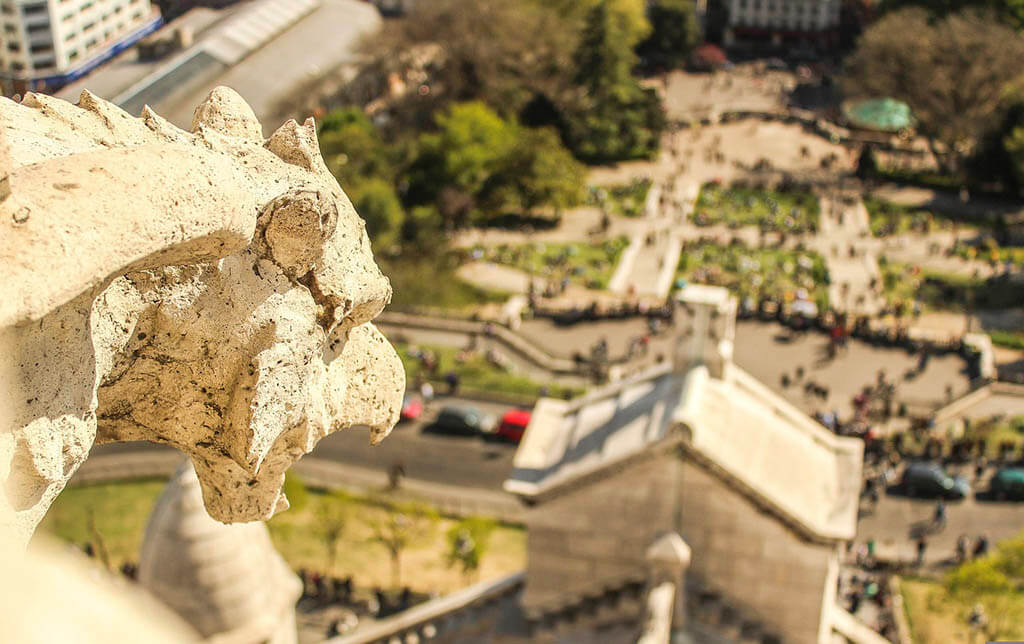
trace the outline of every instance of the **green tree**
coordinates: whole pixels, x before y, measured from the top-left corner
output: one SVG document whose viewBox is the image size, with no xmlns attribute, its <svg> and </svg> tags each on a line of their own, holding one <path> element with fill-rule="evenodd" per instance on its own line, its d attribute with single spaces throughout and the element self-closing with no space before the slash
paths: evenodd
<svg viewBox="0 0 1024 644">
<path fill-rule="evenodd" d="M 646 60 L 649 65 L 671 68 L 682 68 L 700 39 L 699 27 L 693 0 L 654 0 L 648 10 L 652 29 L 649 37 L 639 45 L 638 51 Z"/>
<path fill-rule="evenodd" d="M 562 144 L 556 132 L 551 129 L 518 128 L 517 142 L 508 155 L 500 171 L 493 178 L 492 185 L 488 187 L 488 203 L 499 209 L 513 209 L 528 214 L 543 206 L 552 208 L 557 216 L 565 209 L 580 204 L 584 197 L 585 169 Z"/>
<path fill-rule="evenodd" d="M 992 11 L 1005 24 L 1019 30 L 1024 29 L 1024 0 L 884 0 L 880 5 L 880 9 L 886 12 L 895 11 L 908 7 L 917 7 L 927 10 L 932 16 L 940 18 L 969 9 Z"/>
<path fill-rule="evenodd" d="M 609 8 L 608 0 L 601 0 L 588 12 L 577 55 L 576 83 L 584 93 L 571 110 L 568 141 L 576 156 L 586 161 L 601 162 L 648 156 L 657 150 L 660 134 L 665 125 L 664 116 L 656 92 L 642 88 L 632 73 L 637 61 L 622 23 Z"/>
<path fill-rule="evenodd" d="M 447 536 L 448 542 L 447 562 L 449 566 L 460 566 L 467 582 L 471 581 L 478 571 L 484 556 L 488 549 L 490 538 L 497 526 L 496 522 L 488 518 L 476 517 L 467 517 L 449 529 Z"/>
<path fill-rule="evenodd" d="M 320 125 L 319 134 L 321 153 L 328 168 L 346 191 L 350 190 L 360 181 L 369 177 L 380 177 L 389 180 L 393 179 L 395 171 L 388 157 L 388 151 L 377 130 L 361 110 L 354 108 L 345 108 L 329 112 Z"/>
<path fill-rule="evenodd" d="M 391 562 L 392 586 L 397 589 L 401 584 L 401 556 L 410 544 L 430 538 L 434 533 L 439 517 L 435 509 L 427 505 L 411 503 L 396 503 L 384 518 L 370 521 L 371 541 L 384 547 L 387 551 Z"/>
<path fill-rule="evenodd" d="M 918 120 L 920 132 L 927 138 L 938 161 L 947 172 L 957 175 L 985 133 L 998 122 L 1011 102 L 1013 89 L 1021 77 L 1021 61 L 1024 57 L 1024 37 L 986 15 L 970 12 L 950 15 L 935 22 L 924 9 L 912 8 L 889 14 L 865 31 L 855 53 L 848 59 L 845 84 L 848 94 L 859 97 L 895 97 L 908 103 Z"/>
<path fill-rule="evenodd" d="M 652 22 L 648 17 L 646 0 L 549 0 L 551 6 L 562 16 L 566 18 L 578 29 L 582 29 L 589 13 L 599 4 L 606 3 L 613 19 L 618 23 L 626 46 L 632 48 L 642 41 L 652 32 Z"/>
<path fill-rule="evenodd" d="M 335 490 L 320 497 L 315 507 L 314 518 L 315 531 L 323 542 L 328 556 L 328 570 L 333 570 L 336 560 L 337 550 L 343 536 L 351 514 L 353 501 L 352 497 L 343 491 Z"/>
<path fill-rule="evenodd" d="M 400 201 L 391 183 L 378 178 L 370 178 L 360 182 L 350 191 L 349 195 L 358 214 L 366 221 L 367 233 L 374 248 L 379 249 L 388 249 L 398 246 L 400 242 L 405 215 Z"/>
<path fill-rule="evenodd" d="M 1013 128 L 1003 139 L 1003 144 L 1008 156 L 1008 169 L 1019 191 L 1024 187 L 1024 124 Z"/>
</svg>

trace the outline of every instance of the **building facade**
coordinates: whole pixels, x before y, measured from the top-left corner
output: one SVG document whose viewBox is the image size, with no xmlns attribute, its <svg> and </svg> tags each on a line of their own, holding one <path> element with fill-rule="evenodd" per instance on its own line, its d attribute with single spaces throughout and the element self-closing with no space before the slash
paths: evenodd
<svg viewBox="0 0 1024 644">
<path fill-rule="evenodd" d="M 160 26 L 161 20 L 158 9 L 148 0 L 0 0 L 0 75 L 5 93 L 32 91 L 51 91 L 84 75 L 113 56 L 134 44 Z"/>
<path fill-rule="evenodd" d="M 726 45 L 732 45 L 744 41 L 763 41 L 778 46 L 786 44 L 792 45 L 803 42 L 819 45 L 832 45 L 838 41 L 841 0 L 719 0 L 727 4 L 728 26 L 725 35 Z"/>
</svg>

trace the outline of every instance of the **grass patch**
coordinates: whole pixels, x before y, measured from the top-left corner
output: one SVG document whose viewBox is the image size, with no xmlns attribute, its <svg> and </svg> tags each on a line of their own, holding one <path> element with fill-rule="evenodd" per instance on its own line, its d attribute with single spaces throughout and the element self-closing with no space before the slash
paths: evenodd
<svg viewBox="0 0 1024 644">
<path fill-rule="evenodd" d="M 919 579 L 906 579 L 900 583 L 915 642 L 927 644 L 936 643 L 966 644 L 981 641 L 1024 639 L 1024 535 L 999 543 L 993 554 L 962 564 L 949 573 L 941 583 Z M 983 608 L 986 618 L 984 627 L 973 632 L 968 623 L 968 617 L 976 604 Z"/>
<path fill-rule="evenodd" d="M 408 382 L 412 383 L 421 378 L 440 383 L 450 370 L 459 375 L 459 388 L 466 391 L 495 392 L 536 400 L 545 390 L 548 397 L 569 398 L 582 394 L 583 389 L 552 383 L 542 383 L 513 371 L 510 366 L 503 366 L 490 361 L 481 352 L 469 352 L 449 347 L 416 345 L 416 351 L 429 350 L 437 359 L 437 368 L 431 373 L 427 371 L 418 355 L 414 355 L 412 346 L 398 343 L 396 347 L 405 367 Z"/>
<path fill-rule="evenodd" d="M 994 237 L 986 237 L 980 245 L 962 244 L 957 245 L 954 250 L 955 254 L 963 259 L 984 261 L 993 264 L 1008 262 L 1016 269 L 1024 268 L 1024 247 L 1001 247 Z"/>
<path fill-rule="evenodd" d="M 820 209 L 817 198 L 813 194 L 800 192 L 787 192 L 741 187 L 724 187 L 707 183 L 701 190 L 692 218 L 697 226 L 724 224 L 732 228 L 747 226 L 756 226 L 765 230 L 798 234 L 817 231 Z"/>
<path fill-rule="evenodd" d="M 953 176 L 934 171 L 915 170 L 892 167 L 890 168 L 877 168 L 875 177 L 879 180 L 949 191 L 954 190 L 959 190 L 966 182 L 965 178 Z"/>
<path fill-rule="evenodd" d="M 905 264 L 879 261 L 884 295 L 891 302 L 916 300 L 926 309 L 941 311 L 964 312 L 971 310 L 1012 308 L 1024 302 L 1024 284 L 1000 277 L 986 279 L 965 275 L 929 270 Z"/>
<path fill-rule="evenodd" d="M 988 330 L 987 333 L 995 345 L 1006 348 L 1024 351 L 1024 331 Z"/>
<path fill-rule="evenodd" d="M 352 575 L 356 584 L 362 588 L 391 586 L 390 560 L 387 550 L 372 539 L 374 527 L 389 517 L 393 503 L 386 496 L 354 497 L 311 490 L 303 507 L 289 509 L 267 523 L 274 545 L 294 570 L 303 567 L 342 576 Z M 147 480 L 65 488 L 52 507 L 39 528 L 64 540 L 81 545 L 94 539 L 87 527 L 87 515 L 91 512 L 115 567 L 127 561 L 137 562 L 147 519 L 154 503 L 165 485 L 165 481 Z M 450 592 L 464 586 L 466 581 L 460 570 L 448 565 L 446 534 L 458 521 L 443 517 L 425 526 L 425 536 L 414 541 L 402 555 L 402 582 L 421 592 Z M 523 568 L 526 556 L 525 531 L 519 526 L 499 525 L 492 534 L 488 551 L 484 554 L 478 576 L 483 579 L 512 573 Z M 331 566 L 327 543 L 321 536 L 328 505 L 342 513 L 344 528 Z"/>
<path fill-rule="evenodd" d="M 738 245 L 702 244 L 684 248 L 677 271 L 677 278 L 691 282 L 727 287 L 741 297 L 750 297 L 756 300 L 762 297 L 770 297 L 785 301 L 793 301 L 798 290 L 806 290 L 808 298 L 815 302 L 821 310 L 827 309 L 829 279 L 827 267 L 821 255 L 815 252 L 777 249 L 753 249 Z"/>
<path fill-rule="evenodd" d="M 973 440 L 986 439 L 986 455 L 993 460 L 999 455 L 1000 445 L 1005 442 L 1013 445 L 1014 452 L 1019 451 L 1021 445 L 1024 441 L 1024 414 L 992 421 L 977 421 L 972 424 L 966 438 Z"/>
<path fill-rule="evenodd" d="M 464 260 L 459 253 L 444 253 L 435 256 L 412 256 L 395 259 L 380 258 L 378 262 L 383 272 L 391 281 L 394 296 L 388 310 L 408 311 L 426 308 L 460 310 L 495 302 L 502 302 L 508 299 L 510 293 L 485 289 L 462 281 L 454 273 Z"/>
<path fill-rule="evenodd" d="M 638 179 L 629 183 L 605 187 L 591 187 L 587 200 L 588 205 L 598 206 L 611 214 L 628 217 L 639 217 L 644 215 L 645 207 L 652 181 L 648 178 Z"/>
<path fill-rule="evenodd" d="M 870 228 L 873 236 L 878 237 L 883 237 L 911 232 L 929 233 L 935 230 L 952 229 L 952 221 L 946 217 L 926 210 L 902 205 L 872 197 L 864 197 L 864 203 L 869 215 Z"/>
<path fill-rule="evenodd" d="M 619 237 L 596 245 L 581 242 L 563 243 L 535 243 L 511 246 L 507 245 L 474 249 L 474 252 L 481 253 L 487 261 L 513 267 L 534 275 L 550 278 L 564 277 L 588 288 L 599 290 L 606 289 L 622 251 L 630 244 L 626 237 Z"/>
</svg>

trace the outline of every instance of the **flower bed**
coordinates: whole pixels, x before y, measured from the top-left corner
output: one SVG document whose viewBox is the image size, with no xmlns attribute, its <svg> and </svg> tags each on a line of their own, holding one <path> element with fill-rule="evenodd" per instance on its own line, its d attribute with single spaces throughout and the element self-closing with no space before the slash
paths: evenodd
<svg viewBox="0 0 1024 644">
<path fill-rule="evenodd" d="M 804 192 L 786 192 L 734 186 L 729 188 L 707 183 L 702 189 L 692 216 L 694 223 L 699 226 L 722 224 L 735 228 L 746 226 L 756 226 L 765 230 L 796 234 L 816 232 L 818 224 L 820 208 L 817 198 L 812 194 Z"/>
</svg>

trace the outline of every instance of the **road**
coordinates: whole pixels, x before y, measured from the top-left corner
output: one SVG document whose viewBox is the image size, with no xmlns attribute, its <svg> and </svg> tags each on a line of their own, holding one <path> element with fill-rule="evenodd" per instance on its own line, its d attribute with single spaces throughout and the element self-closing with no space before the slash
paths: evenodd
<svg viewBox="0 0 1024 644">
<path fill-rule="evenodd" d="M 310 457 L 366 469 L 387 470 L 396 463 L 402 463 L 407 478 L 468 488 L 499 490 L 511 471 L 515 446 L 507 443 L 438 434 L 428 431 L 442 405 L 447 404 L 475 407 L 481 411 L 500 416 L 509 406 L 465 400 L 441 398 L 426 406 L 422 418 L 416 421 L 400 423 L 389 437 L 377 446 L 370 446 L 368 430 L 355 428 L 334 433 L 321 440 Z M 143 450 L 169 450 L 174 448 L 144 442 L 132 442 L 95 446 L 90 456 L 137 452 Z"/>
</svg>

